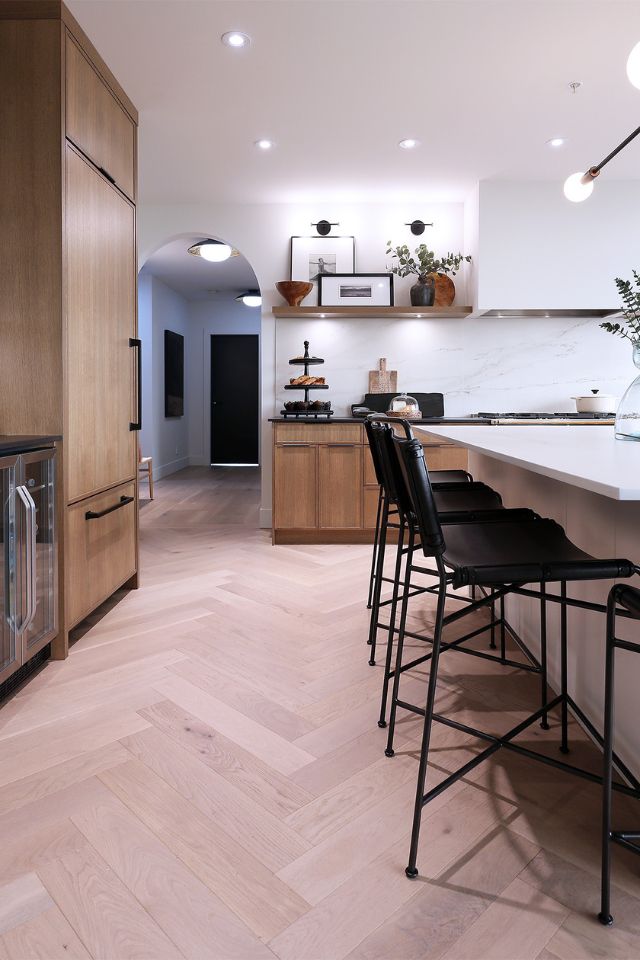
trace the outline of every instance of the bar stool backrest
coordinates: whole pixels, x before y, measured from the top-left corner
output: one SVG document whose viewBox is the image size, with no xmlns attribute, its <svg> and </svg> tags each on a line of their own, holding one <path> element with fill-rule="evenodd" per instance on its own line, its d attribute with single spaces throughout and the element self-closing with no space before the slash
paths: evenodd
<svg viewBox="0 0 640 960">
<path fill-rule="evenodd" d="M 393 429 L 388 422 L 372 421 L 371 426 L 371 436 L 376 452 L 382 476 L 382 486 L 389 500 L 397 505 L 401 512 L 406 516 L 412 513 L 412 505 L 403 475 L 400 469 L 393 444 Z"/>
<path fill-rule="evenodd" d="M 419 528 L 422 549 L 425 556 L 441 556 L 445 549 L 445 542 L 441 525 L 439 520 L 422 446 L 417 439 L 409 440 L 392 435 L 392 442 L 408 496 L 411 502 L 411 507 Z"/>
<path fill-rule="evenodd" d="M 365 430 L 373 463 L 376 480 L 379 486 L 385 487 L 382 466 L 380 462 L 380 454 L 378 448 L 378 443 L 374 433 L 374 422 L 367 418 L 364 422 Z M 386 491 L 388 496 L 388 491 Z"/>
</svg>

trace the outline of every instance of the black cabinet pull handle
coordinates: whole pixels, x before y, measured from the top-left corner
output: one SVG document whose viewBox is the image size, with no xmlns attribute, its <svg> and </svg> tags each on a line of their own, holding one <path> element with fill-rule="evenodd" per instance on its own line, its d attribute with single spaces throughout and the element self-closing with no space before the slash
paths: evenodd
<svg viewBox="0 0 640 960">
<path fill-rule="evenodd" d="M 91 511 L 85 511 L 85 519 L 88 520 L 98 519 L 117 510 L 130 503 L 134 502 L 134 498 L 130 496 L 121 496 L 120 501 L 117 503 L 99 512 Z"/>
<path fill-rule="evenodd" d="M 136 387 L 137 397 L 137 422 L 130 422 L 129 427 L 130 431 L 140 431 L 142 427 L 142 394 L 141 390 L 142 382 L 142 341 L 137 338 L 129 338 L 129 346 L 132 348 L 137 348 L 137 383 Z"/>
<path fill-rule="evenodd" d="M 114 185 L 116 185 L 116 179 L 110 175 L 106 169 L 100 166 L 98 169 L 101 174 Z"/>
</svg>

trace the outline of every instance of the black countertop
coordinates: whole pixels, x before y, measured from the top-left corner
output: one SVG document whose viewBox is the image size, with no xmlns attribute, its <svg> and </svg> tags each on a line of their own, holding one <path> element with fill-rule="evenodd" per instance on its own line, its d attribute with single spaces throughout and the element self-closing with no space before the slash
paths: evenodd
<svg viewBox="0 0 640 960">
<path fill-rule="evenodd" d="M 51 447 L 57 441 L 61 440 L 63 437 L 53 435 L 35 436 L 0 435 L 0 455 L 10 455 L 42 448 Z"/>
<path fill-rule="evenodd" d="M 270 418 L 268 422 L 279 423 L 302 423 L 325 424 L 335 423 L 362 424 L 366 418 L 360 417 L 297 417 L 281 417 Z M 488 418 L 476 417 L 435 417 L 410 420 L 409 423 L 420 425 L 465 425 L 482 424 L 489 425 L 493 422 Z"/>
</svg>

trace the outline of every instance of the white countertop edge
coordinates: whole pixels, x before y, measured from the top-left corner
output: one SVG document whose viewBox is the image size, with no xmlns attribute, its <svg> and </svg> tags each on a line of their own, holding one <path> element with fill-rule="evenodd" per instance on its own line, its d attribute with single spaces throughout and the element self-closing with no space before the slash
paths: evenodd
<svg viewBox="0 0 640 960">
<path fill-rule="evenodd" d="M 481 425 L 463 427 L 447 426 L 414 427 L 414 432 L 418 435 L 427 434 L 436 435 L 475 452 L 559 481 L 620 501 L 640 501 L 640 461 L 638 473 L 638 486 L 631 486 L 625 481 L 619 484 L 604 481 L 592 476 L 587 476 L 584 472 L 576 473 L 549 463 L 545 464 L 528 458 L 521 453 L 495 449 L 487 440 L 491 435 L 486 432 L 510 430 L 526 431 L 553 430 L 558 432 L 558 439 L 566 438 L 566 431 L 586 431 L 584 438 L 594 430 L 606 430 L 601 426 L 596 427 L 582 426 L 532 426 L 508 427 Z M 640 456 L 640 443 L 635 445 Z M 632 441 L 613 441 L 622 444 Z M 575 442 L 576 434 L 571 437 Z M 459 435 L 464 430 L 464 436 Z"/>
</svg>

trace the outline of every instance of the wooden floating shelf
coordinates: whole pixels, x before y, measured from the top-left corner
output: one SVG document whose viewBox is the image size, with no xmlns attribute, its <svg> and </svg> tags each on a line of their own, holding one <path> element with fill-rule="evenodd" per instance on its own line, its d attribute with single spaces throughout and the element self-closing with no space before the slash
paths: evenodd
<svg viewBox="0 0 640 960">
<path fill-rule="evenodd" d="M 468 317 L 472 312 L 472 308 L 468 306 L 432 307 L 404 307 L 400 306 L 386 307 L 378 307 L 370 306 L 362 307 L 340 306 L 327 307 L 307 306 L 294 307 L 286 306 L 279 306 L 272 309 L 273 316 L 277 319 L 302 318 L 311 319 L 369 319 L 373 318 L 382 319 L 386 318 L 395 319 L 451 319 Z"/>
</svg>

